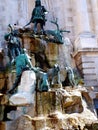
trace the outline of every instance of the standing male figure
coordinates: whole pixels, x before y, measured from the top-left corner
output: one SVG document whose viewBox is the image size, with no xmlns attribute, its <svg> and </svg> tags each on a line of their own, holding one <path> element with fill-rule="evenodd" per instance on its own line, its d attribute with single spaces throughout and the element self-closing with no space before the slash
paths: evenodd
<svg viewBox="0 0 98 130">
<path fill-rule="evenodd" d="M 37 26 L 39 22 L 41 30 L 40 31 L 42 35 L 44 33 L 44 29 L 43 26 L 45 26 L 45 22 L 47 21 L 45 17 L 45 14 L 47 14 L 47 11 L 44 6 L 41 5 L 41 1 L 40 0 L 36 0 L 35 3 L 35 7 L 32 12 L 31 20 L 30 21 L 26 26 L 30 24 L 30 23 L 34 23 L 34 33 L 38 33 L 38 29 Z"/>
</svg>

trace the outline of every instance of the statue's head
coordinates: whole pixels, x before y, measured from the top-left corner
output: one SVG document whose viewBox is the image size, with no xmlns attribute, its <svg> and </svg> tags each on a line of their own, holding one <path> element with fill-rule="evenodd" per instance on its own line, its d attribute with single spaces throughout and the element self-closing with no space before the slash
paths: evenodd
<svg viewBox="0 0 98 130">
<path fill-rule="evenodd" d="M 35 6 L 41 6 L 41 1 L 40 0 L 36 0 L 35 2 Z"/>
<path fill-rule="evenodd" d="M 58 72 L 60 71 L 59 65 L 57 64 L 55 64 L 54 67 L 55 71 Z"/>
</svg>

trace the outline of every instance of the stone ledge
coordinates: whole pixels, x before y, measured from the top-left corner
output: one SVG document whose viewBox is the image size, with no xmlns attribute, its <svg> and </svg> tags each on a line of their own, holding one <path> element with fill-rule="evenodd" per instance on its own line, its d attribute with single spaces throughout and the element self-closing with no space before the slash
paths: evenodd
<svg viewBox="0 0 98 130">
<path fill-rule="evenodd" d="M 78 56 L 77 55 L 77 54 L 81 53 L 85 53 L 83 54 L 88 53 L 93 52 L 91 53 L 97 52 L 98 54 L 98 48 L 83 48 L 81 49 L 80 49 L 76 51 L 71 55 L 74 57 Z"/>
</svg>

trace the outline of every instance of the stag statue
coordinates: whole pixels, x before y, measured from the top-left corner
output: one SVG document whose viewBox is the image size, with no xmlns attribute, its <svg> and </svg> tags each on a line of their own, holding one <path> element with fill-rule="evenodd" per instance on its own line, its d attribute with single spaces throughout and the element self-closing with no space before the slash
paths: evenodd
<svg viewBox="0 0 98 130">
<path fill-rule="evenodd" d="M 70 33 L 70 31 L 60 29 L 58 23 L 58 19 L 57 18 L 52 21 L 52 19 L 50 22 L 56 25 L 57 29 L 55 30 L 46 30 L 46 33 L 48 37 L 50 34 L 50 40 L 54 41 L 52 42 L 56 42 L 62 44 L 63 44 L 64 40 L 63 42 L 63 37 L 62 33 L 65 32 Z M 53 36 L 53 39 L 51 39 L 51 36 Z"/>
</svg>

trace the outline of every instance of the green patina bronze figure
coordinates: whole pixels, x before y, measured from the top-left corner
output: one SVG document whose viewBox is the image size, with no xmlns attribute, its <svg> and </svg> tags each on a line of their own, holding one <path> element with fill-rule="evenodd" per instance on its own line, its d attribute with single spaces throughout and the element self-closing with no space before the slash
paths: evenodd
<svg viewBox="0 0 98 130">
<path fill-rule="evenodd" d="M 50 85 L 50 86 L 54 84 L 60 84 L 61 86 L 60 73 L 60 68 L 58 64 L 56 64 L 52 67 L 54 68 L 49 69 L 47 73 L 49 79 Z"/>
<path fill-rule="evenodd" d="M 49 40 L 50 38 L 50 41 L 57 43 L 63 44 L 64 43 L 63 38 L 63 37 L 62 33 L 65 32 L 70 33 L 70 31 L 60 29 L 58 23 L 57 22 L 57 18 L 52 21 L 50 22 L 56 25 L 57 29 L 55 30 L 46 30 L 46 33 L 49 38 L 50 36 Z M 53 38 L 51 40 L 51 35 Z"/>
<path fill-rule="evenodd" d="M 36 72 L 37 70 L 37 69 L 33 67 L 31 61 L 30 62 L 30 57 L 27 53 L 26 49 L 23 49 L 23 53 L 16 57 L 16 59 L 12 62 L 15 63 L 16 67 L 16 78 L 14 83 L 12 87 L 7 93 L 13 94 L 15 89 L 17 88 L 20 82 L 21 78 L 22 72 L 26 70 L 32 70 Z"/>
<path fill-rule="evenodd" d="M 67 70 L 67 74 L 69 81 L 69 85 L 73 86 L 72 87 L 76 86 L 76 83 L 74 73 L 72 68 L 68 66 L 66 67 L 65 68 L 66 72 Z"/>
<path fill-rule="evenodd" d="M 10 60 L 16 59 L 14 58 L 19 55 L 21 52 L 21 43 L 19 39 L 16 34 L 15 34 L 13 29 L 12 29 L 11 25 L 9 25 L 11 32 L 5 35 L 4 38 L 7 42 L 8 50 L 8 55 L 10 58 Z"/>
<path fill-rule="evenodd" d="M 37 83 L 38 87 L 37 90 L 41 92 L 47 92 L 48 91 L 50 87 L 49 86 L 48 77 L 47 73 L 46 73 L 42 71 L 38 71 L 37 76 Z"/>
<path fill-rule="evenodd" d="M 45 22 L 47 21 L 45 17 L 45 16 L 47 13 L 47 11 L 44 6 L 41 5 L 41 1 L 40 0 L 36 0 L 35 3 L 35 8 L 33 9 L 31 18 L 29 23 L 26 25 L 25 26 L 29 25 L 30 23 L 34 23 L 34 33 L 38 33 L 38 29 L 37 26 L 39 22 L 41 30 L 40 31 L 42 35 L 44 33 L 44 29 L 43 26 L 45 26 Z"/>
</svg>

